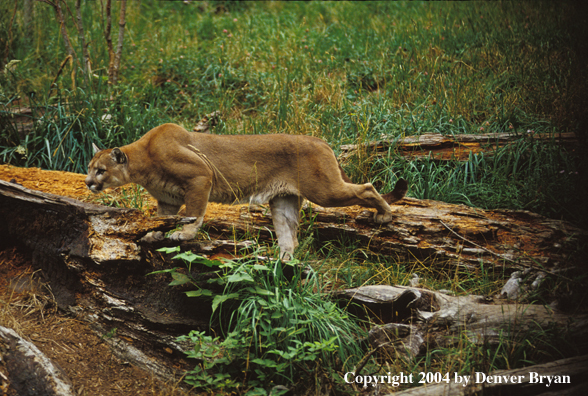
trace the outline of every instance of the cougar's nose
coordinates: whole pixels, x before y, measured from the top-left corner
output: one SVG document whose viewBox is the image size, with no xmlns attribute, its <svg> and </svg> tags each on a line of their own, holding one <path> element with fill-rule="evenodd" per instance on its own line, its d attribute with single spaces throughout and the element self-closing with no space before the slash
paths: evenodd
<svg viewBox="0 0 588 396">
<path fill-rule="evenodd" d="M 96 192 L 96 186 L 95 184 L 91 179 L 89 175 L 85 180 L 85 184 L 87 185 L 88 189 L 89 189 L 93 192 Z"/>
</svg>

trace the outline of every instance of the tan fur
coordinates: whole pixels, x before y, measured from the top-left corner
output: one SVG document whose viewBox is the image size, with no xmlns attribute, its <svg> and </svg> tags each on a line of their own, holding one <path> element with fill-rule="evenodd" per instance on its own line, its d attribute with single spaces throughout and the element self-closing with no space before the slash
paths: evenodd
<svg viewBox="0 0 588 396">
<path fill-rule="evenodd" d="M 233 203 L 242 202 L 269 203 L 282 255 L 291 255 L 297 245 L 298 212 L 304 198 L 321 206 L 332 207 L 360 205 L 377 209 L 374 221 L 380 224 L 392 221 L 392 212 L 389 204 L 402 198 L 406 192 L 407 186 L 404 180 L 400 179 L 394 191 L 383 197 L 379 195 L 371 184 L 356 185 L 351 183 L 338 164 L 334 153 L 325 142 L 317 138 L 299 135 L 215 135 L 192 133 L 175 124 L 165 124 L 151 130 L 136 142 L 119 148 L 98 151 L 88 166 L 88 175 L 85 181 L 91 191 L 95 192 L 133 182 L 143 186 L 158 202 L 158 215 L 176 215 L 182 204 L 186 205 L 185 216 L 197 218 L 195 222 L 172 234 L 171 238 L 175 240 L 186 240 L 195 238 L 204 216 L 208 202 Z"/>
</svg>

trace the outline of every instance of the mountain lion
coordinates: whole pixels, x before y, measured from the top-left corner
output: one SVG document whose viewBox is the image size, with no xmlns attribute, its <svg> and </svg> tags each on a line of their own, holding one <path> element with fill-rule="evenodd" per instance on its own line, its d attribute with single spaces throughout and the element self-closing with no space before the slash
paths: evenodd
<svg viewBox="0 0 588 396">
<path fill-rule="evenodd" d="M 359 205 L 377 209 L 373 220 L 379 224 L 390 222 L 393 217 L 389 204 L 402 199 L 407 191 L 407 182 L 400 178 L 393 191 L 381 197 L 370 183 L 359 185 L 353 184 L 340 167 L 332 150 L 322 139 L 300 135 L 217 135 L 189 132 L 176 124 L 164 124 L 151 130 L 136 142 L 114 149 L 100 150 L 94 145 L 95 155 L 89 164 L 85 182 L 90 190 L 96 193 L 108 188 L 133 183 L 143 186 L 158 202 L 158 215 L 176 215 L 182 204 L 185 204 L 185 216 L 196 219 L 171 235 L 172 240 L 192 240 L 202 224 L 208 202 L 231 203 L 247 202 L 260 204 L 269 202 L 272 217 L 282 257 L 292 254 L 298 244 L 297 235 L 301 204 L 304 198 L 323 207 L 336 207 Z M 161 232 L 147 234 L 145 240 L 152 241 L 164 238 Z"/>
</svg>

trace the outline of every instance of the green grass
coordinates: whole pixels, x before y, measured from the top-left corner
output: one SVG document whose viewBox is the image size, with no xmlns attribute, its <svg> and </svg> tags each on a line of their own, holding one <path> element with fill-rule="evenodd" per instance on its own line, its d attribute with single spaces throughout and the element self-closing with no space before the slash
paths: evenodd
<svg viewBox="0 0 588 396">
<path fill-rule="evenodd" d="M 581 142 L 586 140 L 588 93 L 588 31 L 584 20 L 585 6 L 572 1 L 484 2 L 195 2 L 190 3 L 146 1 L 129 2 L 120 83 L 115 87 L 106 86 L 108 58 L 104 43 L 99 2 L 83 1 L 82 9 L 94 74 L 86 84 L 78 65 L 66 65 L 52 89 L 51 85 L 66 54 L 54 13 L 46 4 L 35 2 L 35 17 L 31 32 L 25 32 L 22 2 L 0 2 L 0 113 L 0 161 L 21 166 L 33 166 L 84 173 L 92 154 L 91 142 L 108 148 L 130 143 L 155 126 L 172 121 L 190 128 L 204 115 L 221 109 L 223 120 L 214 134 L 252 134 L 281 133 L 313 135 L 325 139 L 338 155 L 340 146 L 431 132 L 451 135 L 487 132 L 548 133 L 576 132 Z M 588 222 L 586 206 L 588 163 L 580 148 L 563 148 L 554 142 L 540 143 L 522 139 L 512 145 L 497 150 L 494 155 L 473 155 L 466 161 L 404 160 L 392 150 L 387 157 L 375 159 L 362 153 L 345 164 L 345 169 L 355 182 L 373 182 L 380 191 L 389 191 L 400 176 L 410 181 L 409 196 L 487 208 L 523 209 L 581 224 Z M 353 241 L 316 242 L 311 218 L 305 215 L 301 228 L 304 260 L 315 263 L 325 287 L 336 288 L 376 284 L 408 284 L 413 274 L 418 274 L 422 286 L 465 294 L 494 295 L 507 275 L 484 266 L 475 272 L 425 260 L 408 263 L 392 257 L 377 256 Z M 536 336 L 504 335 L 511 352 L 480 350 L 463 340 L 461 360 L 452 358 L 459 350 L 430 351 L 422 360 L 392 363 L 391 370 L 408 372 L 444 368 L 466 373 L 473 369 L 502 368 L 524 364 L 536 346 L 518 342 L 526 337 L 539 346 Z M 15 107 L 33 107 L 34 130 L 24 137 L 11 114 Z M 140 194 L 129 193 L 114 204 L 141 205 Z M 75 29 L 69 18 L 67 27 L 78 57 L 82 53 Z M 477 356 L 491 357 L 500 355 L 486 366 L 474 366 Z M 551 280 L 551 287 L 565 289 L 560 280 Z M 11 25 L 13 6 L 18 3 L 16 17 Z M 553 337 L 546 331 L 543 340 Z"/>
<path fill-rule="evenodd" d="M 93 64 L 94 77 L 85 85 L 79 69 L 74 83 L 71 78 L 72 69 L 68 64 L 57 81 L 58 89 L 49 88 L 66 53 L 51 8 L 36 3 L 32 38 L 23 39 L 23 9 L 19 5 L 12 29 L 16 36 L 6 58 L 22 61 L 1 75 L 0 109 L 5 115 L 13 105 L 40 107 L 34 118 L 41 119 L 33 132 L 24 138 L 8 116 L 1 119 L 0 160 L 19 165 L 84 172 L 92 153 L 91 142 L 107 147 L 130 143 L 156 125 L 173 120 L 189 128 L 204 115 L 220 108 L 224 120 L 215 132 L 225 134 L 291 133 L 316 135 L 328 141 L 337 152 L 340 144 L 367 142 L 384 137 L 390 139 L 425 132 L 454 134 L 503 131 L 549 133 L 577 131 L 582 138 L 586 98 L 585 52 L 577 35 L 586 33 L 575 23 L 578 11 L 572 2 L 434 3 L 408 2 L 342 3 L 193 3 L 148 1 L 129 4 L 120 85 L 112 89 L 106 86 L 107 55 L 103 41 L 98 3 L 86 2 L 82 8 Z M 528 159 L 522 143 L 502 152 L 500 160 L 475 157 L 465 164 L 440 164 L 429 161 L 407 163 L 393 156 L 376 164 L 363 157 L 345 167 L 356 182 L 371 181 L 385 189 L 399 177 L 407 175 L 411 182 L 411 196 L 491 208 L 529 209 L 550 216 L 579 221 L 588 220 L 583 204 L 573 197 L 585 194 L 587 164 L 555 146 L 530 148 L 535 156 Z M 8 29 L 12 7 L 6 3 L 0 22 Z M 73 25 L 68 28 L 77 53 L 82 54 Z M 514 185 L 503 182 L 512 178 L 523 181 Z"/>
</svg>

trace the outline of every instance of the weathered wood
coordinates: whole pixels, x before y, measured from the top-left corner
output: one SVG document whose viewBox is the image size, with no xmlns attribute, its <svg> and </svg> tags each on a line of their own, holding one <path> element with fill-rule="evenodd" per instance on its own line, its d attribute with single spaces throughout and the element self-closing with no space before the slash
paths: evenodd
<svg viewBox="0 0 588 396">
<path fill-rule="evenodd" d="M 578 248 L 588 240 L 588 233 L 563 221 L 553 220 L 525 211 L 485 210 L 433 201 L 406 198 L 393 207 L 397 216 L 391 223 L 377 227 L 372 221 L 372 212 L 358 207 L 333 209 L 324 209 L 311 204 L 305 209 L 303 218 L 310 219 L 320 241 L 341 238 L 353 239 L 373 252 L 410 259 L 429 260 L 431 265 L 456 265 L 475 269 L 483 262 L 485 266 L 505 266 L 516 269 L 537 268 L 543 271 L 558 272 L 575 267 L 585 268 L 585 257 Z M 44 246 L 49 243 L 46 233 L 40 235 L 35 232 L 59 227 L 50 235 L 57 235 L 60 228 L 66 232 L 60 239 L 67 240 L 71 231 L 83 236 L 86 225 L 79 229 L 69 224 L 72 213 L 87 213 L 88 222 L 100 232 L 94 232 L 92 242 L 82 246 L 74 239 L 68 243 L 71 257 L 75 257 L 77 251 L 87 249 L 89 258 L 95 261 L 138 260 L 140 253 L 139 242 L 133 238 L 142 236 L 150 230 L 173 228 L 179 221 L 176 217 L 147 219 L 138 211 L 109 209 L 64 198 L 53 198 L 47 202 L 60 201 L 69 202 L 70 207 L 60 206 L 59 210 L 64 212 L 46 225 L 39 223 L 43 216 L 31 216 L 28 208 L 21 209 L 17 216 L 11 209 L 5 209 L 10 216 L 3 226 L 8 227 L 8 235 L 28 240 L 27 244 Z M 212 218 L 205 218 L 204 230 L 216 239 L 233 238 L 236 232 L 253 234 L 267 240 L 273 238 L 270 213 L 267 208 L 256 206 L 225 207 Z M 24 191 L 14 184 L 3 182 L 0 189 L 5 196 Z M 124 251 L 124 256 L 119 258 L 116 254 Z M 42 200 L 37 197 L 29 200 Z"/>
<path fill-rule="evenodd" d="M 416 159 L 430 157 L 436 160 L 455 160 L 466 161 L 471 154 L 483 152 L 487 155 L 491 155 L 499 147 L 503 147 L 524 138 L 547 141 L 554 141 L 560 144 L 571 145 L 579 143 L 574 133 L 546 134 L 537 134 L 531 131 L 525 133 L 498 133 L 480 134 L 444 135 L 436 133 L 428 133 L 395 139 L 377 141 L 359 145 L 355 144 L 341 146 L 342 151 L 339 158 L 343 163 L 354 155 L 383 156 L 388 155 L 390 149 L 409 159 Z"/>
<path fill-rule="evenodd" d="M 353 301 L 361 306 L 374 318 L 382 320 L 384 324 L 373 327 L 369 333 L 369 340 L 373 350 L 382 360 L 393 361 L 400 358 L 413 358 L 435 348 L 458 347 L 466 336 L 469 343 L 487 346 L 500 344 L 507 337 L 556 326 L 574 344 L 585 348 L 578 353 L 586 353 L 584 341 L 588 335 L 588 314 L 569 315 L 541 305 L 523 304 L 493 304 L 491 299 L 480 296 L 469 296 L 457 297 L 414 287 L 376 285 L 335 292 L 339 298 Z M 484 391 L 494 394 L 510 394 L 524 390 L 526 394 L 553 394 L 547 392 L 559 392 L 556 394 L 578 394 L 579 389 L 588 389 L 588 354 L 555 362 L 513 370 L 504 370 L 492 372 L 467 373 L 459 376 L 455 373 L 447 373 L 449 382 L 433 383 L 398 393 L 402 395 L 469 395 Z M 360 376 L 361 366 L 353 375 Z M 412 383 L 416 384 L 420 378 L 413 378 Z M 503 381 L 514 376 L 517 380 Z M 550 376 L 542 381 L 539 376 Z M 467 386 L 463 377 L 468 377 Z M 502 381 L 494 380 L 497 375 Z M 559 381 L 569 383 L 555 384 Z"/>
<path fill-rule="evenodd" d="M 33 344 L 19 336 L 14 330 L 0 326 L 0 382 L 3 394 L 16 394 L 22 396 L 34 396 L 38 395 L 55 396 L 67 396 L 74 395 L 73 387 L 70 381 L 60 367 L 56 365 Z"/>
<path fill-rule="evenodd" d="M 166 231 L 175 227 L 179 219 L 173 217 L 149 219 L 138 210 L 109 208 L 86 203 L 73 199 L 30 190 L 13 183 L 0 181 L 0 232 L 4 243 L 22 246 L 31 252 L 33 265 L 41 269 L 50 282 L 53 294 L 60 308 L 75 313 L 78 318 L 89 321 L 91 326 L 106 333 L 116 328 L 112 341 L 116 341 L 120 358 L 154 370 L 161 377 L 169 376 L 171 367 L 186 367 L 182 346 L 175 342 L 175 337 L 194 329 L 208 329 L 210 305 L 185 297 L 182 291 L 168 288 L 169 279 L 164 276 L 145 276 L 151 271 L 162 268 L 164 257 L 151 249 L 140 246 L 139 239 L 148 232 L 156 230 Z M 153 359 L 167 364 L 152 363 Z M 134 352 L 140 348 L 142 355 Z M 157 369 L 168 366 L 167 370 Z"/>
<path fill-rule="evenodd" d="M 554 324 L 567 331 L 571 340 L 582 340 L 588 336 L 588 314 L 579 314 L 571 316 L 543 305 L 525 304 L 494 304 L 493 298 L 471 295 L 458 297 L 415 287 L 375 285 L 340 291 L 334 294 L 340 298 L 353 301 L 365 307 L 370 314 L 385 324 L 373 328 L 370 332 L 370 342 L 374 348 L 382 348 L 390 357 L 407 356 L 416 356 L 427 348 L 452 347 L 461 341 L 460 335 L 465 329 L 470 343 L 488 345 L 501 343 L 503 335 L 513 331 L 515 325 L 517 334 L 540 328 L 545 329 Z"/>
<path fill-rule="evenodd" d="M 584 257 L 577 253 L 579 246 L 588 240 L 588 232 L 563 221 L 550 219 L 527 211 L 497 210 L 484 210 L 461 205 L 448 204 L 436 201 L 405 198 L 392 207 L 396 215 L 393 221 L 380 227 L 372 222 L 373 212 L 358 207 L 344 208 L 324 208 L 313 205 L 306 205 L 304 217 L 312 224 L 320 241 L 341 238 L 351 240 L 373 252 L 413 260 L 429 260 L 431 265 L 452 265 L 478 269 L 482 262 L 487 266 L 507 267 L 519 269 L 530 268 L 540 268 L 550 271 L 557 271 L 575 266 L 585 267 Z M 266 239 L 271 238 L 271 215 L 266 208 L 258 206 L 227 208 L 223 215 L 206 221 L 205 229 L 214 235 L 232 236 L 235 231 L 252 233 Z"/>
</svg>

